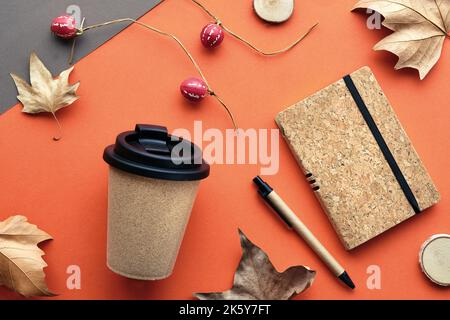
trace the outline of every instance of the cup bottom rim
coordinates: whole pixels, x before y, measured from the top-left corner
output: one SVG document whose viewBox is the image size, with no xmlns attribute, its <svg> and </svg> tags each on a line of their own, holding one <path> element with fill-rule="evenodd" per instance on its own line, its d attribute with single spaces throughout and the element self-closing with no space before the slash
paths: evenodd
<svg viewBox="0 0 450 320">
<path fill-rule="evenodd" d="M 172 272 L 172 271 L 164 275 L 160 276 L 141 276 L 128 273 L 120 271 L 112 267 L 111 267 L 109 263 L 106 263 L 107 267 L 113 272 L 119 275 L 130 279 L 139 280 L 153 281 L 162 280 L 167 278 L 171 276 Z"/>
</svg>

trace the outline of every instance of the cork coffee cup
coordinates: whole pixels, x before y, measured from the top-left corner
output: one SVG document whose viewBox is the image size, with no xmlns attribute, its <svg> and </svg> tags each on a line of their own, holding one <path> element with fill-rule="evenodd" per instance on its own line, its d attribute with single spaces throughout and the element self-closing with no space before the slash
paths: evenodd
<svg viewBox="0 0 450 320">
<path fill-rule="evenodd" d="M 109 146 L 105 149 L 103 158 L 110 165 L 108 193 L 108 220 L 107 265 L 114 272 L 125 277 L 142 280 L 153 280 L 164 279 L 171 275 L 197 193 L 200 181 L 209 175 L 209 165 L 203 160 L 200 149 L 189 141 L 170 135 L 165 127 L 149 125 L 137 125 L 135 130 L 119 134 L 114 145 Z"/>
</svg>

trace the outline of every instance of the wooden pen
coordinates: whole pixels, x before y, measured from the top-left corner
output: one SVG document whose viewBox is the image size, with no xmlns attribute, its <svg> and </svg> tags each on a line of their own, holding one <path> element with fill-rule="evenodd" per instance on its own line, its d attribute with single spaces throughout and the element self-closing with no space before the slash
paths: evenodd
<svg viewBox="0 0 450 320">
<path fill-rule="evenodd" d="M 303 239 L 331 271 L 337 277 L 350 288 L 354 289 L 355 285 L 345 270 L 329 252 L 295 214 L 272 188 L 258 176 L 253 179 L 253 181 L 258 187 L 258 192 L 264 200 L 280 217 L 287 225 L 303 238 Z"/>
</svg>

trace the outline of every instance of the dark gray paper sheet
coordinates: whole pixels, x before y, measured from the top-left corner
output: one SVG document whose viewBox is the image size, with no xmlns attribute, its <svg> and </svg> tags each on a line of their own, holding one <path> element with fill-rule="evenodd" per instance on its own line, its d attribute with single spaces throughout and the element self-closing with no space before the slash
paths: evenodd
<svg viewBox="0 0 450 320">
<path fill-rule="evenodd" d="M 85 26 L 120 18 L 139 18 L 158 4 L 163 0 L 0 0 L 0 114 L 17 104 L 17 92 L 9 73 L 13 72 L 29 81 L 29 54 L 34 50 L 55 76 L 68 67 L 67 61 L 70 51 L 71 41 L 63 41 L 54 37 L 50 31 L 50 25 L 53 18 L 62 14 L 70 13 L 77 18 L 82 17 L 86 18 Z M 96 30 L 88 35 L 78 38 L 74 59 L 75 62 L 90 53 L 129 25 L 125 23 L 110 26 Z"/>
</svg>

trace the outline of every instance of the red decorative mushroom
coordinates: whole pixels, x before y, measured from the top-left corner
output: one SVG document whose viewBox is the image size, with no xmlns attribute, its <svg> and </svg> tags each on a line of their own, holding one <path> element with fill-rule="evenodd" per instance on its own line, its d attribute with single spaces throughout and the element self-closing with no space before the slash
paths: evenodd
<svg viewBox="0 0 450 320">
<path fill-rule="evenodd" d="M 180 90 L 183 96 L 187 99 L 194 102 L 197 102 L 201 100 L 206 96 L 208 92 L 208 88 L 205 82 L 201 79 L 193 77 L 192 77 L 183 81 L 180 86 Z"/>
<path fill-rule="evenodd" d="M 209 48 L 213 48 L 218 46 L 223 42 L 225 34 L 222 28 L 219 24 L 214 23 L 210 23 L 204 27 L 200 35 L 201 41 L 204 47 Z"/>
<path fill-rule="evenodd" d="M 56 17 L 52 22 L 51 25 L 51 31 L 57 36 L 61 38 L 68 39 L 75 37 L 77 34 L 78 30 L 76 27 L 76 21 L 74 17 L 69 15 L 64 15 Z"/>
</svg>

